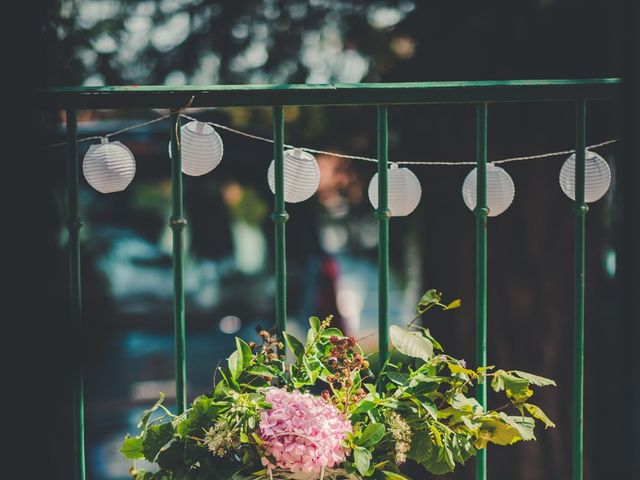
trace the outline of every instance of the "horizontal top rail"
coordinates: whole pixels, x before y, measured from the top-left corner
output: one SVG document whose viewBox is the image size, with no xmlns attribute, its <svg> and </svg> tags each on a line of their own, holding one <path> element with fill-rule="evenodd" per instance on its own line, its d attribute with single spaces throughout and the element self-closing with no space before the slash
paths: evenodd
<svg viewBox="0 0 640 480">
<path fill-rule="evenodd" d="M 37 95 L 37 104 L 44 108 L 69 109 L 109 109 L 160 108 L 177 109 L 188 105 L 192 107 L 278 106 L 382 105 L 496 102 L 599 100 L 616 98 L 621 79 L 615 78 L 598 79 L 514 80 L 387 83 L 260 85 L 157 86 L 146 86 L 60 87 L 39 91 Z"/>
</svg>

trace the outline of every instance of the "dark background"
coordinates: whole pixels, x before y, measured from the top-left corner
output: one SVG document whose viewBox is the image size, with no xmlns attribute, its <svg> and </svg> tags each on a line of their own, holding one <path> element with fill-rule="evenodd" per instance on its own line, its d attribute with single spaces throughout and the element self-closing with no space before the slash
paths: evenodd
<svg viewBox="0 0 640 480">
<path fill-rule="evenodd" d="M 338 33 L 342 50 L 352 50 L 369 62 L 362 77 L 352 81 L 398 81 L 530 78 L 624 77 L 620 102 L 589 107 L 588 144 L 621 135 L 623 142 L 600 152 L 610 160 L 615 179 L 611 194 L 591 206 L 588 218 L 585 479 L 634 478 L 638 475 L 638 316 L 638 202 L 635 187 L 638 176 L 638 79 L 638 6 L 632 1 L 502 1 L 417 2 L 396 25 L 379 28 L 371 23 L 371 2 L 316 2 L 303 14 L 294 7 L 308 2 L 199 2 L 188 14 L 206 19 L 182 42 L 163 52 L 148 46 L 125 63 L 115 52 L 98 53 L 89 64 L 80 61 L 82 49 L 95 49 L 94 39 L 106 32 L 120 45 L 125 21 L 139 2 L 122 2 L 108 20 L 89 27 L 78 25 L 75 10 L 62 15 L 60 2 L 43 3 L 25 12 L 26 25 L 8 63 L 16 73 L 22 106 L 8 119 L 21 126 L 10 139 L 25 146 L 20 151 L 23 169 L 13 197 L 21 201 L 9 223 L 23 249 L 10 283 L 23 293 L 9 300 L 19 309 L 7 309 L 10 326 L 25 327 L 4 337 L 17 378 L 8 380 L 9 417 L 18 421 L 10 430 L 19 454 L 8 466 L 19 466 L 24 478 L 37 478 L 40 469 L 50 478 L 69 478 L 70 411 L 67 361 L 83 346 L 89 370 L 99 367 L 106 341 L 114 330 L 94 320 L 82 342 L 65 326 L 64 253 L 57 242 L 64 215 L 56 203 L 65 171 L 60 160 L 35 148 L 33 133 L 42 132 L 43 144 L 56 137 L 57 116 L 52 112 L 38 112 L 29 101 L 28 88 L 52 85 L 79 85 L 92 76 L 107 84 L 165 83 L 173 71 L 182 71 L 188 83 L 204 52 L 216 52 L 220 62 L 208 83 L 271 83 L 308 81 L 313 71 L 299 58 L 304 34 L 326 28 Z M 537 399 L 558 426 L 554 431 L 540 431 L 537 443 L 490 450 L 489 473 L 494 478 L 570 478 L 572 221 L 570 205 L 557 186 L 558 159 L 512 165 L 508 169 L 517 187 L 516 201 L 507 212 L 489 223 L 489 360 L 493 364 L 535 372 L 557 379 L 559 388 L 541 393 Z M 432 317 L 432 330 L 453 355 L 473 359 L 474 235 L 473 219 L 460 200 L 459 185 L 466 172 L 453 168 L 414 168 L 423 185 L 423 201 L 411 217 L 392 221 L 393 270 L 401 272 L 407 257 L 401 238 L 418 240 L 423 288 L 435 287 L 465 300 L 465 307 L 445 318 Z M 410 159 L 470 159 L 474 152 L 473 107 L 404 107 L 391 109 L 391 156 Z M 490 108 L 490 159 L 569 148 L 573 141 L 573 106 L 568 104 L 496 106 Z M 305 144 L 370 155 L 374 153 L 373 109 L 303 110 L 296 121 L 287 123 L 287 136 Z M 231 67 L 259 33 L 267 31 L 260 39 L 268 53 L 265 63 L 237 69 Z M 86 284 L 84 309 L 109 319 L 99 284 Z M 247 114 L 245 129 L 269 134 L 268 119 L 258 113 Z M 604 265 L 605 255 L 612 250 L 616 252 L 616 275 L 607 276 Z M 338 66 L 325 72 L 323 81 L 339 81 L 346 74 Z M 243 183 L 260 185 L 264 173 L 256 168 L 255 177 L 244 169 Z M 153 14 L 152 25 L 160 25 L 176 12 Z M 471 464 L 450 478 L 473 478 Z M 367 178 L 371 171 L 358 164 L 349 168 Z M 387 2 L 389 8 L 409 8 L 409 2 Z M 220 180 L 240 175 L 229 166 Z M 223 120 L 235 122 L 233 115 L 219 112 Z M 366 208 L 366 200 L 353 210 Z"/>
</svg>

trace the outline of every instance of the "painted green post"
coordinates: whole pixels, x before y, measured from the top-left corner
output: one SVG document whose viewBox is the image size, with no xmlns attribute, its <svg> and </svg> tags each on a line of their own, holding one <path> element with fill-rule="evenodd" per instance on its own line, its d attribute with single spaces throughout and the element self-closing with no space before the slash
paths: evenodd
<svg viewBox="0 0 640 480">
<path fill-rule="evenodd" d="M 583 476 L 583 408 L 584 394 L 583 390 L 584 380 L 584 336 L 585 274 L 585 219 L 588 208 L 584 200 L 585 192 L 585 158 L 586 136 L 586 101 L 581 101 L 576 104 L 576 131 L 575 196 L 573 207 L 575 217 L 574 230 L 574 338 L 573 375 L 573 395 L 572 476 L 573 480 L 582 480 Z"/>
<path fill-rule="evenodd" d="M 67 130 L 67 164 L 68 210 L 67 214 L 70 303 L 70 313 L 72 329 L 77 333 L 78 338 L 82 338 L 81 278 L 80 238 L 79 233 L 82 226 L 78 213 L 78 192 L 79 184 L 78 161 L 77 126 L 77 114 L 75 110 L 67 110 L 66 114 Z M 74 468 L 76 480 L 84 480 L 86 476 L 85 458 L 83 369 L 82 346 L 78 342 L 78 354 L 74 357 L 73 386 L 74 454 Z"/>
<path fill-rule="evenodd" d="M 184 258 L 183 231 L 187 223 L 183 215 L 183 198 L 181 148 L 180 113 L 176 112 L 171 115 L 171 174 L 172 196 L 172 215 L 168 221 L 173 233 L 173 282 L 174 288 L 173 311 L 174 335 L 174 350 L 177 414 L 184 413 L 186 406 L 186 362 L 185 323 L 184 276 Z"/>
<path fill-rule="evenodd" d="M 279 334 L 285 331 L 287 326 L 286 256 L 286 248 L 285 225 L 289 217 L 285 209 L 284 190 L 284 111 L 282 106 L 275 106 L 273 110 L 274 159 L 275 198 L 272 219 L 275 225 L 275 263 L 276 285 L 276 326 Z"/>
<path fill-rule="evenodd" d="M 378 297 L 379 311 L 378 325 L 379 335 L 379 349 L 380 367 L 383 367 L 388 358 L 389 352 L 388 311 L 389 269 L 389 223 L 390 211 L 388 207 L 388 110 L 386 106 L 377 106 L 377 145 L 378 167 L 378 208 L 376 213 L 378 222 L 378 263 L 379 285 Z"/>
<path fill-rule="evenodd" d="M 488 212 L 486 186 L 488 111 L 487 103 L 477 104 L 477 190 L 476 207 L 474 211 L 476 219 L 476 363 L 478 367 L 487 366 L 487 220 Z M 487 447 L 479 451 L 476 457 L 476 480 L 483 480 L 487 479 Z M 487 386 L 485 382 L 477 386 L 476 398 L 486 411 L 487 405 Z"/>
</svg>

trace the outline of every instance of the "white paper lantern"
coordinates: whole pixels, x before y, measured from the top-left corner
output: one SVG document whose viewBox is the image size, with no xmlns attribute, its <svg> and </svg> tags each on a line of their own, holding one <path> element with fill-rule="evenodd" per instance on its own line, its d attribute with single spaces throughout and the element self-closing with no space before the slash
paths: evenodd
<svg viewBox="0 0 640 480">
<path fill-rule="evenodd" d="M 610 187 L 611 179 L 611 173 L 610 168 L 605 159 L 596 153 L 586 150 L 585 155 L 585 202 L 589 203 L 594 202 L 603 197 Z M 564 193 L 573 200 L 575 200 L 575 152 L 565 161 L 560 171 L 559 178 L 560 185 Z"/>
<path fill-rule="evenodd" d="M 422 192 L 420 182 L 414 173 L 406 167 L 399 168 L 397 164 L 392 163 L 387 173 L 388 179 L 388 207 L 392 216 L 407 216 L 416 208 L 420 201 Z M 376 173 L 371 180 L 369 185 L 368 192 L 369 199 L 374 209 L 378 209 L 378 173 Z"/>
<path fill-rule="evenodd" d="M 134 157 L 130 150 L 124 145 L 118 141 L 113 142 L 109 142 L 107 138 L 103 138 L 100 144 L 95 144 L 90 146 L 83 160 L 83 172 L 87 181 L 93 188 L 102 193 L 109 193 L 122 191 L 128 186 L 134 177 L 136 169 L 136 165 Z"/>
<path fill-rule="evenodd" d="M 487 163 L 486 180 L 486 189 L 487 204 L 489 211 L 487 216 L 494 217 L 506 211 L 513 201 L 515 194 L 515 189 L 513 181 L 507 172 L 502 168 L 491 163 Z M 476 208 L 477 190 L 477 168 L 474 168 L 466 177 L 463 183 L 462 190 L 463 199 L 467 207 L 472 211 Z"/>
<path fill-rule="evenodd" d="M 308 199 L 315 193 L 318 187 L 320 179 L 320 171 L 315 157 L 309 153 L 299 149 L 292 149 L 284 151 L 284 160 L 283 164 L 284 174 L 284 198 L 287 203 L 297 203 Z M 275 164 L 273 160 L 268 168 L 267 177 L 270 189 L 275 195 Z"/>
<path fill-rule="evenodd" d="M 219 135 L 212 126 L 205 122 L 191 121 L 181 127 L 181 152 L 182 172 L 187 175 L 192 176 L 201 176 L 207 174 L 218 166 L 221 162 L 223 155 L 223 144 Z M 169 156 L 171 159 L 171 142 L 169 142 Z"/>
</svg>

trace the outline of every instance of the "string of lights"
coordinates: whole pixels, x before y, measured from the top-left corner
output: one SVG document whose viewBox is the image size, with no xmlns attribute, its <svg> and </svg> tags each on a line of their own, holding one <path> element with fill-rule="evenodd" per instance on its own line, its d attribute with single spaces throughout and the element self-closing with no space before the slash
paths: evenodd
<svg viewBox="0 0 640 480">
<path fill-rule="evenodd" d="M 80 138 L 77 143 L 100 139 L 100 144 L 91 145 L 83 159 L 83 172 L 86 179 L 93 188 L 102 193 L 110 193 L 124 190 L 131 182 L 135 174 L 135 158 L 129 149 L 119 141 L 110 142 L 109 138 L 170 118 L 168 114 L 103 135 Z M 224 150 L 222 140 L 216 129 L 225 131 L 263 142 L 273 143 L 273 139 L 256 135 L 215 122 L 203 121 L 182 113 L 182 117 L 190 121 L 181 127 L 181 139 L 182 170 L 185 175 L 200 176 L 209 173 L 221 163 Z M 487 201 L 490 217 L 505 212 L 515 198 L 515 185 L 508 173 L 498 164 L 550 158 L 569 155 L 561 168 L 559 178 L 561 190 L 573 200 L 575 196 L 575 149 L 506 158 L 496 160 L 487 164 Z M 314 155 L 325 155 L 345 159 L 378 163 L 376 158 L 344 154 L 285 144 L 284 161 L 284 196 L 287 203 L 297 203 L 308 199 L 316 192 L 320 181 L 320 170 Z M 407 161 L 391 161 L 388 173 L 388 200 L 391 216 L 407 216 L 419 205 L 422 192 L 420 182 L 414 173 L 402 165 L 417 166 L 476 166 L 476 161 Z M 588 146 L 585 153 L 585 202 L 593 202 L 601 198 L 608 191 L 611 181 L 611 171 L 605 159 L 591 150 L 615 143 L 620 140 L 616 138 Z M 469 209 L 475 209 L 477 178 L 477 171 L 474 167 L 465 178 L 462 188 L 463 200 Z M 369 200 L 375 209 L 378 204 L 377 172 L 371 180 L 368 188 Z M 274 161 L 267 170 L 267 182 L 274 193 Z M 65 145 L 66 141 L 45 146 L 49 148 Z"/>
</svg>

